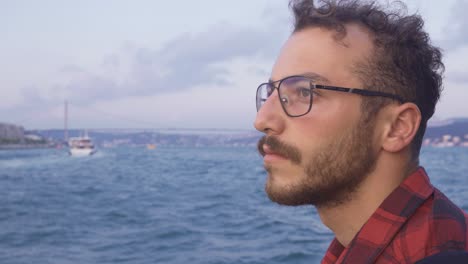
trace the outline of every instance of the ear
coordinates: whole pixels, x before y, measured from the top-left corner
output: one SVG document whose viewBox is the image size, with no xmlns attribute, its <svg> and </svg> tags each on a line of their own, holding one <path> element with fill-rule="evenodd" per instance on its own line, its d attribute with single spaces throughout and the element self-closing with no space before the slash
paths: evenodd
<svg viewBox="0 0 468 264">
<path fill-rule="evenodd" d="M 409 145 L 410 145 L 418 130 L 420 125 L 421 119 L 421 113 L 418 107 L 413 103 L 405 103 L 403 104 L 391 109 L 389 121 L 390 123 L 382 145 L 383 149 L 390 152 L 398 152 L 402 150 Z"/>
</svg>

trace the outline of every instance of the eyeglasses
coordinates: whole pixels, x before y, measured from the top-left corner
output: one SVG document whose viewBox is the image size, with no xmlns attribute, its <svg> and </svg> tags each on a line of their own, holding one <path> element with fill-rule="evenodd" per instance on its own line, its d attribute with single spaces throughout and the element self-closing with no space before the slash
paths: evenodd
<svg viewBox="0 0 468 264">
<path fill-rule="evenodd" d="M 256 106 L 258 111 L 273 93 L 276 88 L 278 91 L 278 96 L 284 111 L 289 117 L 297 117 L 305 115 L 309 112 L 312 106 L 315 89 L 319 89 L 358 94 L 362 96 L 375 96 L 384 97 L 396 100 L 402 103 L 406 101 L 403 98 L 397 95 L 382 92 L 366 90 L 355 88 L 348 88 L 315 84 L 313 78 L 302 76 L 290 76 L 274 82 L 263 83 L 258 86 L 256 96 Z M 275 86 L 276 82 L 279 85 Z"/>
</svg>

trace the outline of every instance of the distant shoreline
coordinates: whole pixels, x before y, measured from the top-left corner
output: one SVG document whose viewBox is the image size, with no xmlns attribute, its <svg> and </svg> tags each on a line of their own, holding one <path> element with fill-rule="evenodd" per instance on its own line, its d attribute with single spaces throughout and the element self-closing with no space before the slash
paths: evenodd
<svg viewBox="0 0 468 264">
<path fill-rule="evenodd" d="M 54 145 L 46 144 L 2 144 L 4 145 L 0 145 L 0 151 L 3 150 L 12 150 L 31 149 L 39 149 L 52 148 L 56 147 Z"/>
</svg>

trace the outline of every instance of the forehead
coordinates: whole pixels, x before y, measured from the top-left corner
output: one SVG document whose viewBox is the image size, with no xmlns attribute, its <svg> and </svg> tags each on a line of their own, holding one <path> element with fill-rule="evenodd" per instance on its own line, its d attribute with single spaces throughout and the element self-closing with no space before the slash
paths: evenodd
<svg viewBox="0 0 468 264">
<path fill-rule="evenodd" d="M 284 45 L 273 68 L 271 79 L 276 80 L 292 75 L 296 75 L 310 73 L 318 75 L 335 84 L 356 83 L 358 79 L 353 72 L 353 69 L 357 63 L 369 57 L 373 47 L 369 34 L 358 26 L 346 25 L 347 34 L 343 39 L 337 40 L 335 31 L 325 29 L 316 27 L 307 28 L 298 32 L 293 33 Z"/>
</svg>

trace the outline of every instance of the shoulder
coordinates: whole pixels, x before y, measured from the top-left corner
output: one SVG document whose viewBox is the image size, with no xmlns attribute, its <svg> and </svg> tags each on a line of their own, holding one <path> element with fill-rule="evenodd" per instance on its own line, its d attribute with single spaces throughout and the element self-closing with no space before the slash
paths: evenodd
<svg viewBox="0 0 468 264">
<path fill-rule="evenodd" d="M 455 251 L 464 251 L 468 250 L 467 235 L 467 229 L 468 219 L 467 215 L 441 192 L 435 188 L 432 196 L 424 202 L 408 220 L 402 228 L 393 241 L 391 250 L 399 256 L 398 258 L 405 262 L 413 263 L 426 257 L 444 252 Z M 438 263 L 436 262 L 426 262 L 429 263 Z"/>
<path fill-rule="evenodd" d="M 425 258 L 415 263 L 418 264 L 448 264 L 446 263 L 455 264 L 464 264 L 468 263 L 468 252 L 466 251 L 451 251 L 447 252 L 442 252 Z"/>
<path fill-rule="evenodd" d="M 419 230 L 426 239 L 425 244 L 431 252 L 427 253 L 435 253 L 450 250 L 463 250 L 467 249 L 467 229 L 468 219 L 466 214 L 440 191 L 434 187 L 434 192 L 431 198 L 426 201 L 416 212 L 414 216 L 410 218 L 407 224 L 407 228 L 412 231 Z"/>
</svg>

